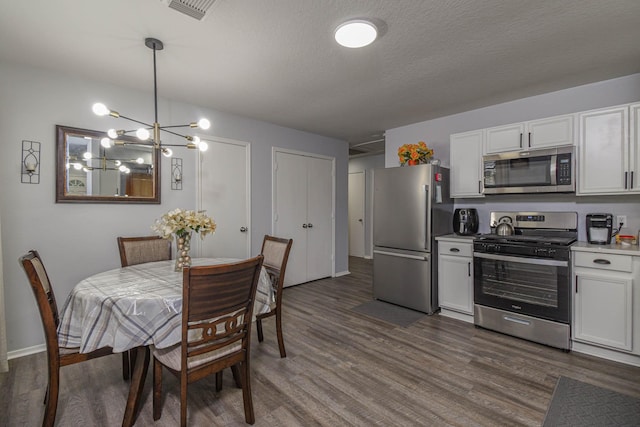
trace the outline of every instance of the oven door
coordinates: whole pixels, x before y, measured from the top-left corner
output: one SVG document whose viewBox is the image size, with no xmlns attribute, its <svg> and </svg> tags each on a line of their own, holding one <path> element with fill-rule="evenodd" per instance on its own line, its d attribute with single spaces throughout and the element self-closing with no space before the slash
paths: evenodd
<svg viewBox="0 0 640 427">
<path fill-rule="evenodd" d="M 564 323 L 570 323 L 570 269 L 568 261 L 474 252 L 474 303 L 513 312 Z"/>
</svg>

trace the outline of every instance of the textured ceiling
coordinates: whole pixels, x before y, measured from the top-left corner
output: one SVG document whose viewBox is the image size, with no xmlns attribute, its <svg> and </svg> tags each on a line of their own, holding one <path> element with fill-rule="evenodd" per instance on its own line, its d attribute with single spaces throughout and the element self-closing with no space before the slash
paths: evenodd
<svg viewBox="0 0 640 427">
<path fill-rule="evenodd" d="M 159 95 L 161 96 L 349 141 L 366 152 L 380 149 L 380 143 L 362 144 L 383 138 L 383 130 L 506 101 L 640 72 L 640 0 L 217 0 L 201 22 L 169 8 L 164 0 L 114 0 L 104 1 L 66 0 L 0 1 L 0 60 L 57 70 L 126 87 L 152 90 L 152 58 L 143 38 L 154 37 L 164 42 L 165 49 L 157 54 Z M 373 45 L 355 50 L 338 46 L 333 40 L 333 29 L 346 19 L 369 17 L 379 22 L 383 34 Z"/>
</svg>

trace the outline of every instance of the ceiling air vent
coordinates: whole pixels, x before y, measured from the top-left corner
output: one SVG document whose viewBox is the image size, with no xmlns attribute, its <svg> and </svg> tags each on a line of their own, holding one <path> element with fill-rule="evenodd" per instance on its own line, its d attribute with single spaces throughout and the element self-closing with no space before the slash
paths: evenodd
<svg viewBox="0 0 640 427">
<path fill-rule="evenodd" d="M 205 16 L 207 12 L 215 2 L 217 0 L 164 0 L 162 1 L 171 8 L 198 20 L 202 20 Z"/>
</svg>

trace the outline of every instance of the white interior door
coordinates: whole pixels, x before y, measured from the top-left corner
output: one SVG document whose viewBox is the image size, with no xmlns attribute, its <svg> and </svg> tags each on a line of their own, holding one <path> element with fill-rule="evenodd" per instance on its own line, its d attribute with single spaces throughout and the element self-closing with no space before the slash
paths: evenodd
<svg viewBox="0 0 640 427">
<path fill-rule="evenodd" d="M 285 287 L 333 275 L 333 223 L 334 197 L 333 160 L 288 152 L 274 150 L 273 201 L 274 210 L 273 217 L 273 232 L 276 236 L 294 239 L 289 258 L 285 280 Z"/>
<path fill-rule="evenodd" d="M 364 222 L 365 214 L 365 172 L 349 173 L 348 192 L 348 208 L 349 240 L 349 256 L 364 257 L 365 239 L 365 226 Z"/>
<path fill-rule="evenodd" d="M 331 276 L 332 272 L 332 251 L 333 241 L 332 237 L 333 197 L 333 163 L 330 159 L 307 157 L 307 227 L 307 281 L 309 281 Z"/>
<path fill-rule="evenodd" d="M 203 241 L 196 239 L 200 245 L 200 255 L 204 257 L 228 257 L 244 259 L 250 256 L 251 231 L 249 227 L 250 223 L 250 148 L 248 143 L 219 139 L 206 141 L 209 145 L 208 151 L 199 154 L 198 210 L 206 210 L 207 214 L 213 217 L 217 225 L 214 235 L 207 235 Z"/>
<path fill-rule="evenodd" d="M 274 196 L 273 235 L 284 238 L 292 238 L 293 242 L 288 261 L 285 277 L 285 286 L 306 282 L 307 272 L 307 235 L 306 230 L 307 218 L 306 214 L 307 172 L 306 158 L 301 156 L 283 152 L 275 152 Z"/>
</svg>

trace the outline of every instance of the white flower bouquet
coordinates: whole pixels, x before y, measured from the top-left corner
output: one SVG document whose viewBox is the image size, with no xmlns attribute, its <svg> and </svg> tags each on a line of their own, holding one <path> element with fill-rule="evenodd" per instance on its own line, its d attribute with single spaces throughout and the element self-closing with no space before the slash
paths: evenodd
<svg viewBox="0 0 640 427">
<path fill-rule="evenodd" d="M 204 211 L 184 210 L 178 208 L 165 214 L 153 224 L 151 228 L 159 235 L 166 239 L 172 239 L 173 233 L 179 237 L 183 237 L 192 232 L 199 233 L 202 239 L 206 235 L 215 232 L 216 226 L 215 221 L 204 213 Z"/>
</svg>

